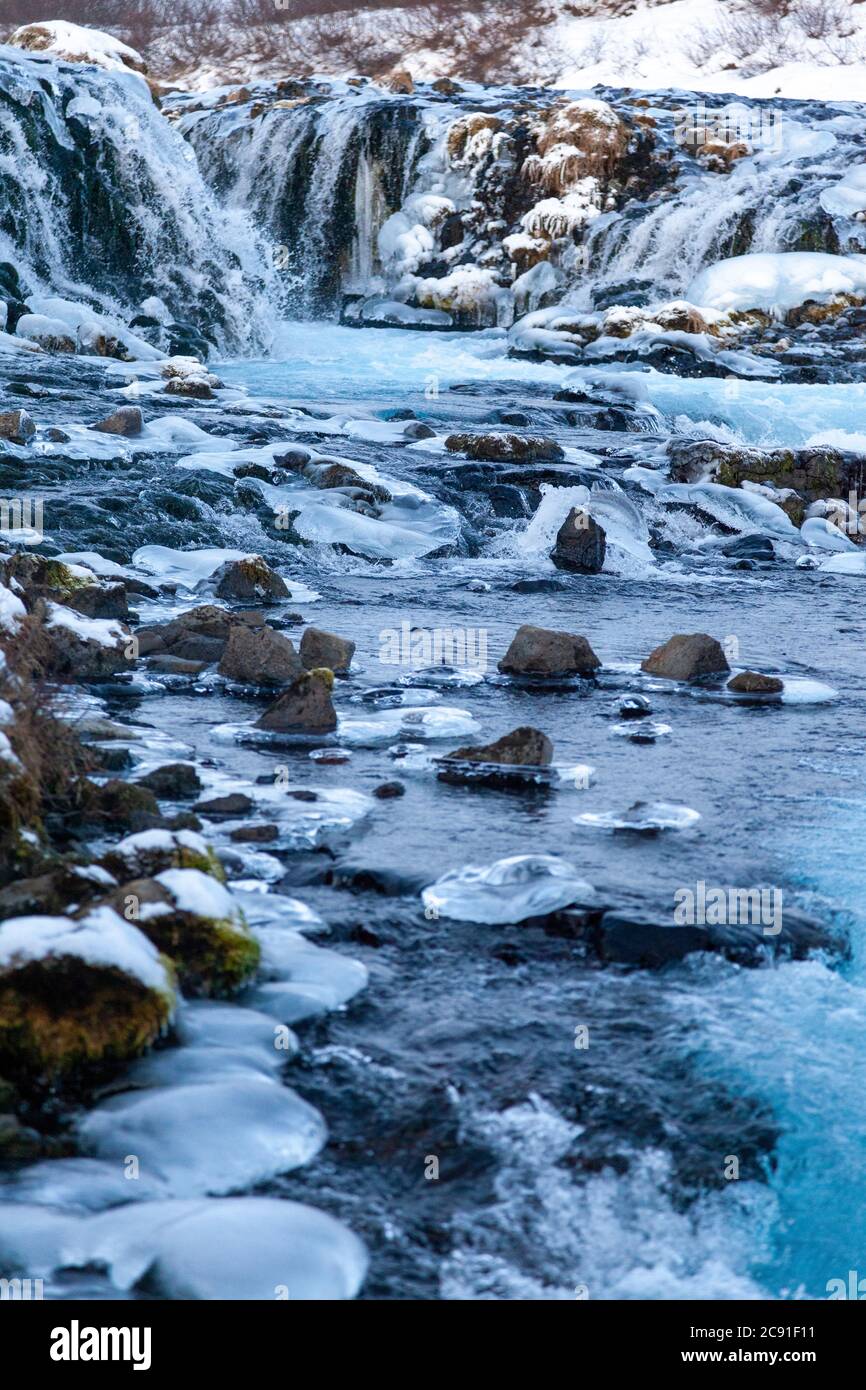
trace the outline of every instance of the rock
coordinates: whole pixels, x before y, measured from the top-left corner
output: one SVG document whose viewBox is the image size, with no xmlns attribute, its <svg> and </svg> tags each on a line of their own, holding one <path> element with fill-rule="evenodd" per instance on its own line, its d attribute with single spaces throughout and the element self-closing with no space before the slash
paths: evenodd
<svg viewBox="0 0 866 1390">
<path fill-rule="evenodd" d="M 291 596 L 288 588 L 280 576 L 270 568 L 261 556 L 252 554 L 240 560 L 226 562 L 217 569 L 211 580 L 214 585 L 214 595 L 219 598 L 260 603 L 271 603 Z"/>
<path fill-rule="evenodd" d="M 799 494 L 798 502 L 810 502 L 825 498 L 847 497 L 852 491 L 862 497 L 866 491 L 866 457 L 823 445 L 789 448 L 764 449 L 709 440 L 676 440 L 669 443 L 667 451 L 670 462 L 670 476 L 673 481 L 688 483 L 708 479 L 727 486 L 738 487 L 744 482 L 772 485 L 777 490 L 792 490 Z"/>
<path fill-rule="evenodd" d="M 435 431 L 428 425 L 422 421 L 414 420 L 403 429 L 403 436 L 409 440 L 418 440 L 435 437 Z"/>
<path fill-rule="evenodd" d="M 255 626 L 249 615 L 234 613 L 217 605 L 205 604 L 189 610 L 165 624 L 156 627 L 139 629 L 137 635 L 140 655 L 166 654 L 193 662 L 206 662 L 219 661 L 223 654 L 231 632 L 237 626 Z"/>
<path fill-rule="evenodd" d="M 137 785 L 147 788 L 158 798 L 175 799 L 183 799 L 192 797 L 198 794 L 202 785 L 194 765 L 187 763 L 170 763 L 157 768 L 139 779 Z"/>
<path fill-rule="evenodd" d="M 87 1068 L 126 1061 L 140 1054 L 164 1032 L 176 1005 L 172 975 L 152 943 L 131 923 L 106 906 L 91 908 L 75 922 L 67 917 L 18 917 L 0 923 L 0 1057 L 5 1075 L 26 1086 L 48 1082 L 55 1084 Z"/>
<path fill-rule="evenodd" d="M 163 389 L 163 393 L 183 397 L 202 400 L 209 400 L 214 398 L 214 392 L 208 380 L 204 376 L 178 375 L 169 378 Z"/>
<path fill-rule="evenodd" d="M 559 197 L 573 189 L 578 180 L 589 177 L 606 181 L 621 173 L 629 151 L 630 133 L 628 126 L 606 102 L 578 100 L 559 105 L 552 105 L 537 119 L 534 129 L 535 151 L 525 161 L 522 172 L 525 178 L 549 194 Z"/>
<path fill-rule="evenodd" d="M 697 633 L 689 635 L 677 634 L 654 650 L 641 664 L 641 669 L 650 674 L 673 680 L 684 681 L 695 681 L 727 673 L 730 669 L 720 644 L 708 634 Z"/>
<path fill-rule="evenodd" d="M 261 716 L 255 727 L 271 731 L 306 733 L 327 733 L 336 728 L 337 718 L 331 696 L 333 673 L 327 669 L 315 669 L 297 678 L 287 690 Z"/>
<path fill-rule="evenodd" d="M 307 670 L 325 667 L 338 674 L 348 674 L 355 648 L 355 643 L 349 639 L 342 638 L 335 634 L 309 626 L 304 632 L 300 644 L 300 660 Z"/>
<path fill-rule="evenodd" d="M 195 661 L 167 654 L 157 654 L 149 658 L 149 669 L 165 675 L 196 676 L 206 669 L 208 662 L 199 660 Z"/>
<path fill-rule="evenodd" d="M 582 573 L 597 573 L 602 570 L 606 552 L 606 538 L 604 529 L 586 512 L 578 508 L 572 508 L 557 534 L 554 547 L 549 556 L 557 568 Z"/>
<path fill-rule="evenodd" d="M 586 638 L 580 635 L 545 629 L 531 625 L 522 625 L 514 636 L 504 658 L 498 663 L 498 669 L 504 674 L 551 676 L 576 675 L 592 677 L 601 664 Z"/>
<path fill-rule="evenodd" d="M 445 446 L 448 451 L 461 453 L 474 460 L 487 462 L 542 461 L 558 461 L 564 459 L 564 451 L 554 440 L 541 436 L 519 436 L 512 433 L 483 435 L 461 434 L 452 434 L 445 439 Z"/>
<path fill-rule="evenodd" d="M 0 412 L 0 438 L 19 445 L 24 445 L 35 435 L 36 427 L 32 418 L 26 410 L 13 410 Z"/>
<path fill-rule="evenodd" d="M 254 823 L 235 828 L 231 831 L 229 837 L 232 841 L 246 843 L 271 842 L 279 836 L 279 827 L 272 823 Z"/>
<path fill-rule="evenodd" d="M 143 418 L 140 407 L 126 405 L 120 407 L 102 420 L 94 424 L 91 428 L 100 432 L 128 437 L 138 436 L 143 430 Z"/>
<path fill-rule="evenodd" d="M 51 353 L 75 353 L 77 348 L 76 340 L 69 331 L 68 325 L 61 321 L 25 312 L 18 320 L 16 327 L 16 334 L 38 344 L 45 351 Z"/>
<path fill-rule="evenodd" d="M 260 958 L 260 947 L 247 928 L 241 910 L 223 885 L 197 869 L 169 869 L 152 878 L 131 880 L 118 887 L 106 901 L 116 910 L 134 914 L 132 919 L 161 955 L 172 962 L 184 994 L 195 997 L 226 997 L 236 992 L 256 971 Z"/>
<path fill-rule="evenodd" d="M 459 84 L 447 77 L 443 77 L 435 80 L 431 85 L 432 89 L 440 94 L 448 96 L 454 95 L 461 90 Z"/>
<path fill-rule="evenodd" d="M 44 1141 L 37 1131 L 23 1125 L 16 1115 L 9 1113 L 0 1113 L 0 1166 L 30 1162 L 42 1156 L 45 1148 Z"/>
<path fill-rule="evenodd" d="M 230 818 L 249 813 L 253 810 L 255 804 L 251 798 L 242 793 L 232 793 L 196 803 L 193 809 L 197 812 L 209 817 L 223 817 Z"/>
<path fill-rule="evenodd" d="M 130 630 L 116 620 L 87 618 L 58 603 L 48 602 L 39 599 L 33 609 L 34 616 L 42 620 L 41 636 L 44 640 L 39 655 L 43 674 L 51 679 L 89 681 L 110 677 L 121 671 L 131 669 L 131 663 L 136 657 Z"/>
<path fill-rule="evenodd" d="M 595 934 L 597 948 L 603 960 L 656 969 L 696 951 L 715 951 L 742 965 L 759 966 L 765 963 L 768 951 L 784 958 L 803 959 L 813 950 L 841 950 L 845 944 L 831 929 L 797 909 L 787 908 L 782 911 L 780 930 L 774 933 L 766 933 L 761 924 L 741 921 L 718 925 L 712 924 L 682 925 L 675 922 L 673 915 L 638 909 L 609 910 L 603 914 Z"/>
<path fill-rule="evenodd" d="M 161 822 L 158 803 L 152 790 L 143 786 L 118 779 L 111 779 L 102 785 L 88 783 L 83 798 L 83 813 L 86 820 L 103 822 L 115 829 L 145 829 Z"/>
<path fill-rule="evenodd" d="M 382 800 L 399 798 L 405 795 L 405 786 L 398 781 L 390 781 L 379 785 L 373 790 L 373 795 L 378 799 Z"/>
<path fill-rule="evenodd" d="M 414 81 L 410 72 L 405 69 L 400 69 L 393 72 L 387 80 L 386 85 L 391 92 L 399 94 L 412 94 L 414 91 Z"/>
<path fill-rule="evenodd" d="M 157 828 L 132 834 L 119 841 L 102 858 L 100 865 L 120 881 L 132 878 L 152 877 L 169 868 L 195 868 L 223 882 L 225 875 L 219 859 L 201 835 L 190 829 L 177 829 Z"/>
<path fill-rule="evenodd" d="M 618 709 L 619 716 L 626 720 L 637 720 L 646 718 L 652 714 L 652 707 L 650 703 L 645 697 L 638 695 L 626 696 L 620 703 Z"/>
<path fill-rule="evenodd" d="M 439 762 L 464 761 L 490 763 L 503 765 L 545 767 L 550 765 L 553 755 L 553 744 L 544 733 L 530 726 L 520 726 L 487 746 L 472 745 L 460 748 L 444 756 Z"/>
<path fill-rule="evenodd" d="M 218 673 L 232 681 L 260 686 L 283 686 L 295 679 L 303 670 L 302 660 L 290 639 L 268 627 L 253 629 L 240 625 L 232 628 L 218 667 Z"/>
<path fill-rule="evenodd" d="M 729 558 L 753 560 L 763 562 L 773 561 L 775 557 L 774 547 L 769 537 L 755 534 L 734 537 L 720 546 L 720 552 Z"/>
<path fill-rule="evenodd" d="M 71 566 L 60 561 L 19 550 L 0 565 L 0 574 L 8 587 L 13 580 L 22 592 L 27 605 L 31 607 L 41 598 L 57 602 L 89 617 L 122 619 L 129 616 L 124 582 L 100 581 L 83 567 Z"/>
<path fill-rule="evenodd" d="M 727 682 L 727 688 L 735 693 L 764 695 L 779 694 L 784 690 L 784 682 L 780 679 L 749 670 L 739 673 Z"/>
</svg>

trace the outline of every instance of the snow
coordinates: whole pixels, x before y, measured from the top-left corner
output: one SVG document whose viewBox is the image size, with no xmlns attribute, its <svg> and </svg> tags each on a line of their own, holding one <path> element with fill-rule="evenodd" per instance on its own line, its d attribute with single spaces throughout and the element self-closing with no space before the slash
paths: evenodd
<svg viewBox="0 0 866 1390">
<path fill-rule="evenodd" d="M 689 287 L 686 296 L 692 303 L 723 311 L 759 308 L 778 316 L 810 299 L 825 301 L 841 293 L 866 295 L 866 255 L 841 256 L 818 252 L 779 252 L 774 253 L 755 253 L 722 260 L 702 271 Z"/>
<path fill-rule="evenodd" d="M 0 584 L 0 630 L 8 632 L 14 632 L 20 622 L 26 615 L 26 610 L 22 601 L 6 585 Z"/>
<path fill-rule="evenodd" d="M 44 53 L 59 59 L 90 64 L 114 71 L 124 71 L 143 67 L 141 56 L 133 49 L 108 33 L 62 20 L 49 20 L 18 27 L 6 41 L 10 45 Z"/>
<path fill-rule="evenodd" d="M 165 870 L 156 875 L 156 881 L 162 884 L 171 894 L 179 910 L 214 920 L 239 919 L 239 909 L 229 891 L 213 877 L 197 869 L 186 869 L 174 868 Z"/>
<path fill-rule="evenodd" d="M 129 636 L 118 620 L 88 618 L 60 604 L 49 602 L 47 606 L 49 614 L 45 627 L 52 628 L 63 628 L 72 632 L 84 642 L 94 642 L 106 648 L 115 648 Z"/>
<path fill-rule="evenodd" d="M 95 967 L 112 967 L 137 980 L 147 988 L 165 993 L 172 991 L 170 983 L 156 948 L 139 930 L 108 907 L 94 908 L 83 920 L 75 921 L 65 917 L 29 916 L 9 919 L 0 925 L 0 971 L 13 971 L 32 961 L 56 961 L 66 958 L 75 958 Z"/>
<path fill-rule="evenodd" d="M 56 296 L 36 296 L 29 297 L 27 302 L 32 316 L 50 321 L 78 341 L 81 351 L 95 350 L 94 345 L 96 338 L 100 336 L 117 339 L 131 358 L 147 360 L 160 360 L 164 357 L 163 353 L 127 329 L 119 320 L 97 312 L 85 304 Z"/>
</svg>

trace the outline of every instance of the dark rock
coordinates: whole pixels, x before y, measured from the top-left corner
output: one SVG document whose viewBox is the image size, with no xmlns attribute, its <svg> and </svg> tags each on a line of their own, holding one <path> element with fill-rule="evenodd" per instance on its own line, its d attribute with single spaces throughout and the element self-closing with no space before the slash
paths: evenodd
<svg viewBox="0 0 866 1390">
<path fill-rule="evenodd" d="M 653 714 L 651 703 L 645 697 L 638 695 L 632 695 L 624 698 L 619 704 L 618 711 L 621 717 L 626 720 L 637 720 L 645 718 Z"/>
<path fill-rule="evenodd" d="M 215 597 L 248 602 L 271 603 L 290 597 L 290 591 L 280 576 L 270 568 L 260 555 L 251 555 L 239 560 L 226 562 L 220 566 L 212 577 Z"/>
<path fill-rule="evenodd" d="M 232 628 L 218 667 L 219 673 L 228 679 L 242 683 L 262 686 L 287 685 L 303 671 L 301 658 L 290 639 L 268 627 L 254 629 L 238 625 Z"/>
<path fill-rule="evenodd" d="M 514 636 L 504 658 L 499 662 L 498 669 L 504 674 L 551 676 L 576 675 L 592 677 L 601 664 L 586 638 L 580 635 L 545 629 L 531 625 L 522 625 Z"/>
<path fill-rule="evenodd" d="M 572 508 L 557 534 L 554 547 L 549 556 L 557 568 L 582 573 L 597 573 L 602 570 L 606 552 L 606 538 L 604 529 L 586 512 L 578 508 Z"/>
<path fill-rule="evenodd" d="M 200 814 L 210 817 L 233 817 L 246 814 L 253 810 L 255 805 L 251 798 L 241 793 L 233 793 L 196 803 L 193 809 Z"/>
<path fill-rule="evenodd" d="M 739 673 L 727 682 L 727 688 L 735 693 L 764 695 L 775 694 L 780 694 L 784 688 L 783 680 L 748 670 Z"/>
<path fill-rule="evenodd" d="M 435 436 L 435 431 L 428 425 L 421 421 L 416 420 L 406 425 L 403 434 L 406 439 L 411 440 L 419 440 Z"/>
<path fill-rule="evenodd" d="M 730 558 L 764 561 L 772 561 L 775 557 L 774 547 L 769 537 L 755 534 L 734 537 L 720 546 L 720 552 Z"/>
<path fill-rule="evenodd" d="M 137 436 L 143 431 L 143 418 L 140 407 L 126 405 L 120 407 L 102 420 L 94 424 L 91 428 L 100 432 L 128 437 Z"/>
<path fill-rule="evenodd" d="M 196 676 L 202 673 L 209 663 L 203 660 L 192 660 L 169 654 L 156 654 L 148 658 L 149 668 L 159 674 L 185 676 Z"/>
<path fill-rule="evenodd" d="M 546 767 L 550 765 L 553 755 L 553 744 L 544 733 L 530 726 L 521 726 L 488 745 L 463 747 L 443 756 L 439 761 L 463 761 L 489 763 L 512 766 Z"/>
<path fill-rule="evenodd" d="M 373 791 L 373 795 L 378 799 L 384 800 L 402 797 L 405 793 L 405 788 L 403 784 L 397 781 L 390 781 L 379 785 Z"/>
<path fill-rule="evenodd" d="M 337 718 L 331 697 L 333 673 L 326 669 L 316 669 L 297 678 L 292 684 L 265 712 L 257 722 L 256 727 L 265 730 L 294 733 L 327 733 L 336 728 Z"/>
<path fill-rule="evenodd" d="M 336 674 L 344 674 L 348 673 L 355 648 L 354 642 L 329 632 L 309 626 L 303 633 L 300 644 L 300 660 L 307 670 L 318 668 L 328 668 Z"/>
<path fill-rule="evenodd" d="M 279 827 L 271 823 L 254 824 L 254 823 L 236 828 L 230 832 L 230 839 L 235 842 L 246 843 L 270 842 L 277 838 L 279 831 Z"/>
<path fill-rule="evenodd" d="M 234 626 L 252 626 L 249 615 L 232 612 L 211 603 L 191 609 L 159 627 L 138 629 L 137 636 L 140 655 L 166 654 L 194 662 L 219 661 Z"/>
<path fill-rule="evenodd" d="M 154 793 L 156 797 L 175 799 L 183 799 L 197 795 L 200 791 L 202 785 L 194 766 L 187 763 L 170 763 L 157 768 L 138 780 L 137 785 L 145 787 Z"/>
<path fill-rule="evenodd" d="M 654 650 L 641 664 L 641 669 L 650 674 L 677 681 L 695 681 L 729 672 L 730 668 L 719 642 L 707 634 L 698 633 L 689 635 L 677 634 Z"/>
</svg>

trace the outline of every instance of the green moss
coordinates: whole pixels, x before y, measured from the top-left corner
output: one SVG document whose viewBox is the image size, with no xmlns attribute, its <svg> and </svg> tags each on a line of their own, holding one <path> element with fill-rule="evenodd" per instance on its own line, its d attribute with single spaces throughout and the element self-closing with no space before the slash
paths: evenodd
<svg viewBox="0 0 866 1390">
<path fill-rule="evenodd" d="M 221 862 L 213 849 L 208 847 L 206 853 L 202 854 L 184 845 L 178 845 L 176 851 L 171 857 L 171 866 L 188 869 L 197 869 L 224 883 L 226 878 L 225 871 Z"/>
<path fill-rule="evenodd" d="M 70 957 L 57 960 L 31 962 L 0 979 L 0 1061 L 4 1074 L 28 1090 L 41 1083 L 53 1085 L 79 1077 L 84 1072 L 131 1059 L 143 1053 L 165 1030 L 174 1011 L 174 992 L 149 989 L 120 971 L 90 965 Z M 174 977 L 170 962 L 164 961 L 170 979 Z"/>
<path fill-rule="evenodd" d="M 159 950 L 173 962 L 181 988 L 186 996 L 224 998 L 233 994 L 252 977 L 260 963 L 260 945 L 249 932 L 243 920 L 206 918 L 190 913 L 179 912 L 146 918 L 136 923 Z"/>
</svg>

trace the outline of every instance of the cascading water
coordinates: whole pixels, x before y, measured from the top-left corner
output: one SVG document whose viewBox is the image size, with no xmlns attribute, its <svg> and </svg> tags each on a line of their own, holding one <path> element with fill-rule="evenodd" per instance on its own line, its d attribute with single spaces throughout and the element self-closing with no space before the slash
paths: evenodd
<svg viewBox="0 0 866 1390">
<path fill-rule="evenodd" d="M 108 72 L 0 49 L 0 258 L 15 265 L 27 292 L 51 292 L 127 316 L 149 298 L 158 297 L 175 319 L 190 323 L 221 351 L 241 351 L 266 341 L 270 332 L 269 304 L 276 300 L 276 283 L 246 215 L 221 209 L 199 173 L 193 152 L 160 114 L 143 79 L 134 73 Z"/>
</svg>

